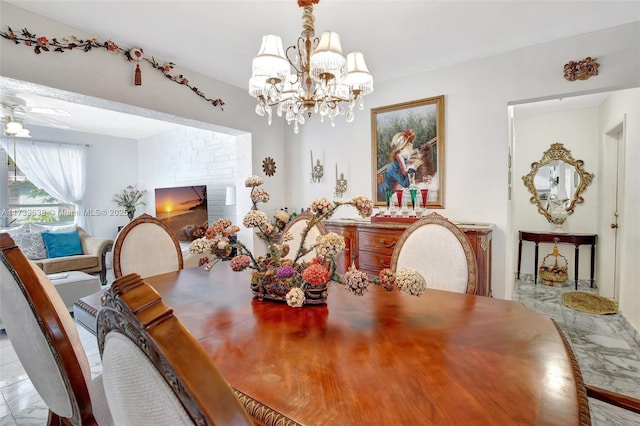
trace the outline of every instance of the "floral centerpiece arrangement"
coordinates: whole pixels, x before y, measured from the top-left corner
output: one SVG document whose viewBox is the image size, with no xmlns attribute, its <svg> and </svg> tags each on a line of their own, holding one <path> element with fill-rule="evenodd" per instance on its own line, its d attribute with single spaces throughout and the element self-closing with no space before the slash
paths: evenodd
<svg viewBox="0 0 640 426">
<path fill-rule="evenodd" d="M 258 298 L 285 301 L 291 307 L 300 307 L 306 304 L 325 303 L 328 292 L 327 287 L 330 282 L 342 283 L 350 293 L 360 296 L 366 292 L 371 283 L 380 285 L 390 292 L 396 288 L 413 295 L 421 295 L 427 286 L 424 279 L 414 268 L 402 268 L 395 272 L 384 268 L 378 277 L 370 280 L 369 275 L 351 266 L 342 277 L 336 270 L 336 262 L 339 255 L 345 248 L 344 238 L 335 232 L 317 236 L 315 243 L 306 241 L 310 230 L 320 222 L 331 217 L 340 206 L 347 205 L 355 207 L 361 216 L 367 218 L 371 216 L 374 203 L 366 197 L 358 196 L 348 201 L 330 201 L 325 198 L 314 200 L 310 207 L 311 215 L 301 233 L 300 245 L 291 248 L 289 243 L 295 239 L 288 230 L 282 235 L 290 216 L 285 211 L 276 211 L 271 220 L 264 211 L 258 210 L 258 203 L 267 203 L 271 195 L 260 187 L 264 180 L 258 176 L 250 176 L 245 182 L 245 186 L 252 189 L 250 195 L 253 206 L 243 219 L 243 225 L 248 228 L 254 228 L 267 247 L 265 255 L 255 256 L 242 242 L 231 239 L 240 229 L 228 219 L 217 219 L 201 238 L 194 240 L 190 246 L 190 253 L 210 255 L 202 258 L 200 263 L 207 271 L 212 268 L 214 259 L 229 257 L 235 247 L 237 255 L 228 262 L 234 271 L 242 271 L 248 268 L 252 269 L 251 289 Z M 304 260 L 309 253 L 313 254 L 311 260 Z"/>
<path fill-rule="evenodd" d="M 137 205 L 147 205 L 141 198 L 146 194 L 147 190 L 140 190 L 134 185 L 128 185 L 122 192 L 114 195 L 113 201 L 117 203 L 117 205 L 124 208 L 130 220 L 132 220 L 134 216 L 136 209 Z"/>
</svg>

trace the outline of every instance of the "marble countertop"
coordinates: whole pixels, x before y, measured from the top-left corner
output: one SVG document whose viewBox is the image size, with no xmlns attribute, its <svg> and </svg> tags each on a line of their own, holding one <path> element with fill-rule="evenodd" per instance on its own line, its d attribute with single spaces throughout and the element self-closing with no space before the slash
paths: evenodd
<svg viewBox="0 0 640 426">
<path fill-rule="evenodd" d="M 411 223 L 403 222 L 394 222 L 390 221 L 388 222 L 380 221 L 372 223 L 371 219 L 357 218 L 341 218 L 339 219 L 332 219 L 325 221 L 325 224 L 329 225 L 333 224 L 342 226 L 349 225 L 356 225 L 360 227 L 370 227 L 392 229 L 404 229 L 411 225 Z M 464 230 L 493 231 L 496 225 L 488 223 L 462 222 L 452 221 L 455 225 Z"/>
</svg>

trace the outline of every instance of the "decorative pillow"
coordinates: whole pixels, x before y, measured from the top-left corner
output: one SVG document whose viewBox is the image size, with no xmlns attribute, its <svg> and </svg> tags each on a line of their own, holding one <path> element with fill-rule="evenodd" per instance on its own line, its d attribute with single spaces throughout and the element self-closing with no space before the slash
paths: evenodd
<svg viewBox="0 0 640 426">
<path fill-rule="evenodd" d="M 19 233 L 11 234 L 12 239 L 28 259 L 35 260 L 43 259 L 47 257 L 47 253 L 42 234 L 37 232 L 35 233 Z"/>
<path fill-rule="evenodd" d="M 29 224 L 30 232 L 48 232 L 46 231 L 53 232 L 71 232 L 77 230 L 77 225 L 73 224 L 67 225 L 51 225 L 33 224 Z"/>
<path fill-rule="evenodd" d="M 80 237 L 77 231 L 67 232 L 48 232 L 48 231 L 41 234 L 47 250 L 48 257 L 52 258 L 76 255 L 83 255 Z"/>
<path fill-rule="evenodd" d="M 23 224 L 24 225 L 15 226 L 4 228 L 0 228 L 0 233 L 7 233 L 11 234 L 24 233 L 28 231 L 28 230 L 27 226 Z"/>
</svg>

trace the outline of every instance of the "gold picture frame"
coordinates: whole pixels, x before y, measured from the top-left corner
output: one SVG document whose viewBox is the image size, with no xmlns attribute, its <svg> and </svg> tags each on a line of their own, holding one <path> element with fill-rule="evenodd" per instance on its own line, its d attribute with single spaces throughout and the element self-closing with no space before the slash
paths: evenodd
<svg viewBox="0 0 640 426">
<path fill-rule="evenodd" d="M 412 185 L 419 189 L 428 188 L 427 208 L 444 208 L 445 167 L 444 95 L 371 109 L 372 145 L 372 177 L 374 206 L 386 206 L 389 195 L 390 190 L 393 198 L 396 189 L 407 188 Z"/>
</svg>

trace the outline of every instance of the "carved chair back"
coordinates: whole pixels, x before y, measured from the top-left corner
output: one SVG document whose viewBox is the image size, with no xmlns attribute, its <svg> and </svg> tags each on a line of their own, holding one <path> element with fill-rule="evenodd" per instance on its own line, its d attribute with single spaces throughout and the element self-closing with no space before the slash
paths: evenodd
<svg viewBox="0 0 640 426">
<path fill-rule="evenodd" d="M 403 267 L 411 267 L 419 271 L 425 279 L 429 288 L 439 289 L 461 293 L 475 294 L 477 283 L 477 265 L 471 244 L 462 230 L 442 216 L 434 212 L 425 218 L 418 220 L 403 232 L 393 252 L 391 264 L 391 269 L 396 270 Z"/>
<path fill-rule="evenodd" d="M 173 315 L 173 310 L 164 303 L 158 293 L 137 274 L 130 274 L 115 280 L 103 298 L 103 307 L 98 314 L 98 342 L 102 360 L 105 393 L 116 424 L 138 425 L 167 424 L 230 425 L 251 425 L 252 421 L 235 394 L 200 343 L 192 336 L 177 317 Z"/>
<path fill-rule="evenodd" d="M 113 266 L 115 278 L 132 273 L 137 273 L 144 277 L 151 276 L 183 269 L 183 257 L 179 242 L 173 233 L 167 225 L 154 217 L 147 214 L 142 214 L 130 222 L 119 232 L 114 243 Z"/>
<path fill-rule="evenodd" d="M 307 226 L 309 220 L 313 219 L 313 214 L 308 210 L 293 218 L 286 226 L 282 232 L 281 243 L 287 232 L 294 238 L 286 243 L 291 247 L 289 252 L 285 257 L 293 260 L 297 254 L 298 250 L 303 239 L 303 233 Z M 319 222 L 310 228 L 307 234 L 304 238 L 304 248 L 309 249 L 314 246 L 317 237 L 329 233 L 323 222 Z M 300 260 L 309 261 L 315 257 L 315 251 L 313 250 L 300 257 Z"/>
<path fill-rule="evenodd" d="M 111 424 L 111 419 L 100 379 L 92 380 L 90 366 L 79 337 L 77 329 L 61 297 L 43 271 L 27 259 L 8 234 L 2 233 L 0 239 L 0 310 L 5 328 L 14 349 L 29 378 L 40 396 L 49 408 L 49 424 L 61 424 L 65 423 L 86 425 Z"/>
</svg>

